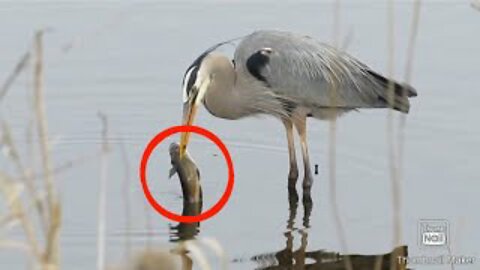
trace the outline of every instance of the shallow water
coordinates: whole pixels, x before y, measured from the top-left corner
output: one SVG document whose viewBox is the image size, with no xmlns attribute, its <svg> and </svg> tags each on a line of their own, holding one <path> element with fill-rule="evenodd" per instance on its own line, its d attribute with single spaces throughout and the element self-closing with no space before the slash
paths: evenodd
<svg viewBox="0 0 480 270">
<path fill-rule="evenodd" d="M 184 71 L 197 55 L 216 42 L 244 35 L 256 29 L 273 28 L 305 33 L 324 41 L 332 40 L 333 4 L 326 2 L 321 3 L 276 1 L 260 3 L 249 2 L 72 4 L 0 3 L 0 80 L 5 79 L 22 54 L 32 43 L 33 30 L 44 27 L 52 27 L 45 37 L 46 78 L 45 85 L 52 147 L 56 165 L 79 157 L 95 155 L 57 176 L 64 210 L 62 233 L 62 264 L 65 269 L 93 269 L 96 263 L 97 196 L 100 168 L 97 152 L 101 148 L 99 110 L 109 116 L 109 139 L 114 151 L 109 155 L 107 229 L 108 239 L 107 262 L 112 265 L 122 264 L 131 247 L 133 253 L 148 246 L 170 248 L 172 222 L 155 213 L 146 203 L 138 179 L 138 164 L 143 150 L 150 138 L 166 127 L 179 124 L 181 119 L 181 82 Z M 215 118 L 202 108 L 196 123 L 215 132 L 228 146 L 235 165 L 235 187 L 229 203 L 217 216 L 200 224 L 198 237 L 215 238 L 228 255 L 229 269 L 253 269 L 273 260 L 272 255 L 290 245 L 295 250 L 338 252 L 342 254 L 385 254 L 393 249 L 392 199 L 387 137 L 387 111 L 375 110 L 350 113 L 338 121 L 337 144 L 337 174 L 338 206 L 347 242 L 346 251 L 340 244 L 329 195 L 328 123 L 313 120 L 309 122 L 309 142 L 311 162 L 320 166 L 312 191 L 313 204 L 307 225 L 301 196 L 296 214 L 287 190 L 288 156 L 283 126 L 277 120 L 266 117 L 230 121 Z M 405 158 L 401 188 L 402 212 L 402 245 L 406 245 L 410 256 L 449 254 L 477 257 L 475 265 L 456 266 L 460 269 L 478 269 L 480 262 L 478 207 L 480 131 L 477 118 L 479 114 L 480 56 L 480 14 L 465 1 L 423 3 L 414 64 L 413 83 L 420 95 L 413 100 L 405 131 Z M 341 37 L 351 36 L 348 51 L 375 69 L 387 73 L 387 6 L 376 1 L 346 2 L 341 9 Z M 206 209 L 217 201 L 225 187 L 227 172 L 218 149 L 204 139 L 195 136 L 189 148 L 201 170 Z M 31 113 L 28 101 L 31 76 L 22 75 L 0 105 L 0 116 L 9 121 L 16 139 L 27 160 L 28 154 L 25 133 Z M 168 179 L 168 143 L 163 143 L 151 158 L 148 175 L 156 197 L 169 209 L 180 213 L 182 205 L 177 179 Z M 396 4 L 395 64 L 396 78 L 403 78 L 408 34 L 412 10 L 410 1 Z M 449 248 L 426 248 L 419 245 L 418 226 L 421 219 L 441 219 L 449 222 Z M 21 269 L 24 264 L 24 253 L 3 249 L 0 253 L 1 269 Z M 418 269 L 450 269 L 449 265 L 410 265 Z M 1 157 L 0 170 L 13 171 L 13 166 Z M 214 265 L 218 266 L 216 255 L 206 252 Z M 19 238 L 14 229 L 12 237 Z"/>
</svg>

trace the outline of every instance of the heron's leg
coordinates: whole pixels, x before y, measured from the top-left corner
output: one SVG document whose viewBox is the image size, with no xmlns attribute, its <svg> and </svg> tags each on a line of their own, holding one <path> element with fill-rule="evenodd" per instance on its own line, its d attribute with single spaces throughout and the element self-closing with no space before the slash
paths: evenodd
<svg viewBox="0 0 480 270">
<path fill-rule="evenodd" d="M 292 121 L 288 119 L 283 119 L 285 120 L 282 120 L 285 126 L 287 138 L 289 155 L 289 160 L 290 166 L 288 178 L 288 187 L 294 189 L 295 187 L 296 182 L 298 178 L 298 171 L 296 157 L 294 140 L 293 133 L 293 125 Z"/>
<path fill-rule="evenodd" d="M 304 190 L 304 194 L 309 193 L 313 182 L 313 179 L 310 166 L 309 158 L 307 141 L 306 122 L 306 116 L 301 116 L 303 117 L 296 117 L 293 122 L 294 122 L 295 126 L 300 137 L 302 152 L 304 164 L 304 178 L 303 183 L 302 185 Z"/>
</svg>

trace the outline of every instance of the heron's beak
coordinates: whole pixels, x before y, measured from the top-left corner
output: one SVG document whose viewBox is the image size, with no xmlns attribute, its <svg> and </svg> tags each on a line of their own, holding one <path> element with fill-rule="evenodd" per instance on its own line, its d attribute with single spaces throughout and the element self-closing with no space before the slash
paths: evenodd
<svg viewBox="0 0 480 270">
<path fill-rule="evenodd" d="M 202 100 L 211 82 L 210 77 L 206 77 L 208 78 L 202 80 L 199 87 L 195 86 L 195 85 L 191 88 L 190 93 L 188 100 L 184 103 L 183 112 L 183 124 L 188 126 L 192 125 L 199 105 Z M 185 154 L 187 146 L 190 136 L 190 132 L 185 132 L 181 134 L 180 147 L 180 159 L 182 159 Z"/>
<path fill-rule="evenodd" d="M 198 96 L 198 90 L 194 89 L 191 91 L 193 91 L 191 97 L 189 97 L 188 101 L 184 103 L 183 108 L 183 118 L 182 125 L 186 125 L 188 126 L 192 125 L 195 117 L 198 106 L 197 100 Z M 179 151 L 180 155 L 180 159 L 182 159 L 185 154 L 186 150 L 189 140 L 190 136 L 190 132 L 185 132 L 181 134 L 180 145 L 180 149 Z"/>
</svg>

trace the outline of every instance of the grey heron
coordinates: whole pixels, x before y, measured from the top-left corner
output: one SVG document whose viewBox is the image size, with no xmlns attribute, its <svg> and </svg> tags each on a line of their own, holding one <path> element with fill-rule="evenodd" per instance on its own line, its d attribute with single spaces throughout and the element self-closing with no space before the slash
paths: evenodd
<svg viewBox="0 0 480 270">
<path fill-rule="evenodd" d="M 326 121 L 350 111 L 365 108 L 391 108 L 407 114 L 409 110 L 409 98 L 417 95 L 416 90 L 409 85 L 398 83 L 383 76 L 355 58 L 326 44 L 317 41 L 310 37 L 288 32 L 264 30 L 255 32 L 242 38 L 235 50 L 233 60 L 216 50 L 222 43 L 213 46 L 197 58 L 185 73 L 183 81 L 183 125 L 192 125 L 198 107 L 201 103 L 214 116 L 226 119 L 237 119 L 258 114 L 268 114 L 280 119 L 285 127 L 288 146 L 290 168 L 288 178 L 288 188 L 294 188 L 298 177 L 298 171 L 295 150 L 293 129 L 295 128 L 300 138 L 304 168 L 303 189 L 309 191 L 312 184 L 312 176 L 308 154 L 306 120 L 308 116 Z M 185 151 L 190 138 L 190 133 L 183 133 L 180 140 L 181 156 Z"/>
</svg>

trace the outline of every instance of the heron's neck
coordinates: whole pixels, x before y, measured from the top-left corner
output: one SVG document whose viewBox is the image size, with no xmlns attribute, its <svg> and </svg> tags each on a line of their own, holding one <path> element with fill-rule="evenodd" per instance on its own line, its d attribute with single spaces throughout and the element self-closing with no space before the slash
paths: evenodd
<svg viewBox="0 0 480 270">
<path fill-rule="evenodd" d="M 204 100 L 204 105 L 209 112 L 215 116 L 226 119 L 238 119 L 255 113 L 254 108 L 251 108 L 252 102 L 248 99 L 253 96 L 248 94 L 249 89 L 243 89 L 241 81 L 237 81 L 235 84 L 225 85 L 222 87 L 213 87 L 207 91 Z"/>
</svg>

